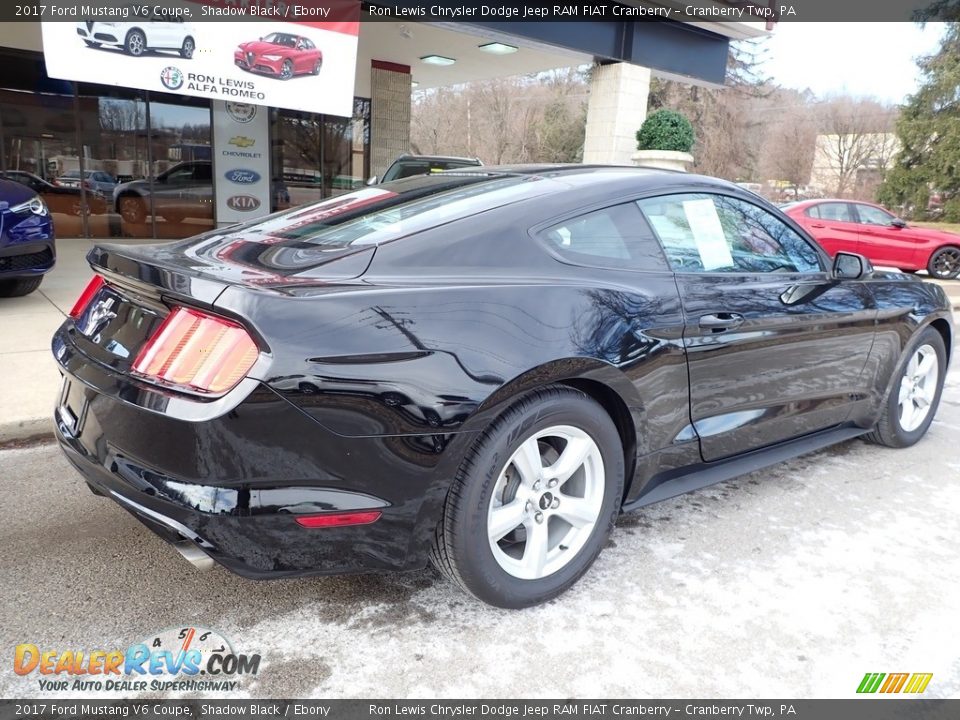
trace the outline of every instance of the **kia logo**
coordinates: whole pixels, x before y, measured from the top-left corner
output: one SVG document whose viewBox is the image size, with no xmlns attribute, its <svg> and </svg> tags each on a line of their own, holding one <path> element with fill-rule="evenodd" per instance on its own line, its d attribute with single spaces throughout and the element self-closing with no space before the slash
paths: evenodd
<svg viewBox="0 0 960 720">
<path fill-rule="evenodd" d="M 236 184 L 245 185 L 253 184 L 259 181 L 261 176 L 258 172 L 246 169 L 233 169 L 225 172 L 225 177 L 227 180 Z"/>
<path fill-rule="evenodd" d="M 242 212 L 248 212 L 253 211 L 259 208 L 261 204 L 260 200 L 255 197 L 248 195 L 236 195 L 229 197 L 226 201 L 226 205 L 231 209 Z"/>
</svg>

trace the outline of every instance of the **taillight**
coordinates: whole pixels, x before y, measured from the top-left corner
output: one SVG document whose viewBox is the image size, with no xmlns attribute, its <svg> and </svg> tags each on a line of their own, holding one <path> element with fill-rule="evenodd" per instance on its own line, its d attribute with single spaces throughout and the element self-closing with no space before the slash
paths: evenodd
<svg viewBox="0 0 960 720">
<path fill-rule="evenodd" d="M 104 284 L 104 278 L 99 275 L 94 275 L 80 295 L 70 312 L 69 316 L 74 319 L 79 318 L 90 302 Z"/>
<path fill-rule="evenodd" d="M 234 387 L 246 374 L 254 364 L 259 353 L 256 344 L 242 326 L 226 319 L 184 307 L 176 307 L 141 349 L 131 368 L 133 372 L 146 378 L 191 391 L 220 394 Z"/>
<path fill-rule="evenodd" d="M 302 515 L 295 518 L 296 522 L 303 527 L 310 528 L 340 527 L 354 525 L 371 524 L 381 517 L 381 511 L 361 511 L 359 512 L 329 513 L 313 515 Z"/>
</svg>

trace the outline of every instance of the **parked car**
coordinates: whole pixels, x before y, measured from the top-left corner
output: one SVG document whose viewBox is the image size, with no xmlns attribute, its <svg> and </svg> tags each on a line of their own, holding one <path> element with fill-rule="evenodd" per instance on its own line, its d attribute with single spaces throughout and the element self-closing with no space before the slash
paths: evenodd
<svg viewBox="0 0 960 720">
<path fill-rule="evenodd" d="M 208 159 L 180 163 L 170 168 L 156 177 L 152 184 L 153 213 L 172 223 L 182 222 L 187 217 L 206 219 L 213 219 L 213 192 L 212 163 Z M 151 213 L 151 182 L 145 178 L 118 184 L 113 191 L 113 207 L 124 221 L 136 224 L 145 222 Z"/>
<path fill-rule="evenodd" d="M 234 62 L 240 68 L 248 71 L 275 76 L 282 80 L 287 80 L 297 75 L 307 74 L 318 75 L 322 67 L 323 55 L 310 38 L 282 32 L 274 32 L 255 41 L 246 42 L 239 45 L 234 52 Z"/>
<path fill-rule="evenodd" d="M 0 171 L 0 177 L 17 182 L 29 188 L 39 195 L 46 204 L 50 212 L 76 216 L 80 216 L 83 211 L 81 191 L 79 187 L 66 187 L 55 185 L 29 172 L 14 170 Z M 86 197 L 88 212 L 99 215 L 104 213 L 106 209 L 105 199 L 102 193 L 91 190 L 86 193 Z"/>
<path fill-rule="evenodd" d="M 484 164 L 477 158 L 470 158 L 450 156 L 434 156 L 405 154 L 400 156 L 390 165 L 381 178 L 373 177 L 368 180 L 367 184 L 372 185 L 417 175 L 427 174 L 449 170 L 482 166 Z"/>
<path fill-rule="evenodd" d="M 253 578 L 422 568 L 430 559 L 461 587 L 490 604 L 514 608 L 545 602 L 574 584 L 603 548 L 619 514 L 857 436 L 896 448 L 921 440 L 937 410 L 953 340 L 950 304 L 942 287 L 897 273 L 876 272 L 863 256 L 839 251 L 832 261 L 798 224 L 755 195 L 722 180 L 639 168 L 542 166 L 478 169 L 406 178 L 169 245 L 96 245 L 87 257 L 96 275 L 52 341 L 64 384 L 54 423 L 61 447 L 95 492 L 110 498 L 181 549 L 196 565 L 214 559 L 233 571 Z"/>
<path fill-rule="evenodd" d="M 45 203 L 33 190 L 20 183 L 0 178 L 0 297 L 11 297 L 27 295 L 39 287 L 45 274 L 53 268 L 55 261 L 54 227 Z"/>
<path fill-rule="evenodd" d="M 106 196 L 111 195 L 117 184 L 117 179 L 105 171 L 95 170 L 86 170 L 83 175 L 84 185 L 87 190 L 94 191 Z M 81 183 L 81 174 L 79 170 L 71 170 L 65 172 L 55 179 L 55 185 L 67 188 L 79 188 Z"/>
<path fill-rule="evenodd" d="M 88 21 L 76 23 L 76 32 L 88 47 L 98 48 L 102 46 L 121 49 L 128 55 L 139 57 L 150 51 L 175 51 L 184 59 L 191 59 L 196 49 L 195 31 L 192 25 L 179 19 L 170 19 L 161 15 L 154 15 L 141 22 L 108 22 Z"/>
<path fill-rule="evenodd" d="M 909 225 L 881 206 L 874 204 L 837 199 L 821 199 L 790 204 L 785 212 L 806 229 L 832 257 L 839 251 L 856 252 L 864 255 L 877 264 L 895 267 L 907 272 L 926 270 L 933 278 L 950 279 L 960 276 L 960 234 Z"/>
</svg>

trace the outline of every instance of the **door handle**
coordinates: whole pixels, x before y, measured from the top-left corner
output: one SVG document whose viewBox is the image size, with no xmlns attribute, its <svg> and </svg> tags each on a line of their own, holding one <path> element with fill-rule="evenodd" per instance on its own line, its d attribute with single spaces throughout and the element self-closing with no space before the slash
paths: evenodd
<svg viewBox="0 0 960 720">
<path fill-rule="evenodd" d="M 827 227 L 823 224 L 821 224 L 811 223 L 811 227 L 816 228 L 822 228 L 820 229 Z"/>
<path fill-rule="evenodd" d="M 710 314 L 699 317 L 699 329 L 706 330 L 716 333 L 721 332 L 738 327 L 744 322 L 744 317 L 740 314 L 736 313 L 721 312 L 721 313 Z"/>
</svg>

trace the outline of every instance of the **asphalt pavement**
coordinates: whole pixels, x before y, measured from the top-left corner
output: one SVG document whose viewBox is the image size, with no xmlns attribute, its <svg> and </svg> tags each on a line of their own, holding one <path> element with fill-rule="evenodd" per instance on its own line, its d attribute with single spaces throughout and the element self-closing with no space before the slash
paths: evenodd
<svg viewBox="0 0 960 720">
<path fill-rule="evenodd" d="M 220 568 L 201 574 L 113 502 L 92 495 L 53 445 L 0 450 L 0 548 L 0 646 L 10 660 L 15 645 L 28 642 L 56 651 L 124 648 L 163 629 L 190 625 L 218 630 L 241 652 L 262 654 L 260 674 L 242 680 L 235 697 L 758 697 L 852 697 L 865 672 L 933 672 L 925 697 L 960 697 L 960 501 L 960 370 L 950 374 L 940 411 L 927 437 L 912 449 L 889 450 L 857 440 L 624 516 L 594 568 L 572 591 L 542 607 L 519 611 L 494 610 L 464 595 L 433 572 L 258 582 L 241 579 Z M 59 697 L 39 690 L 37 675 L 18 677 L 8 668 L 0 674 L 1 697 Z"/>
</svg>

